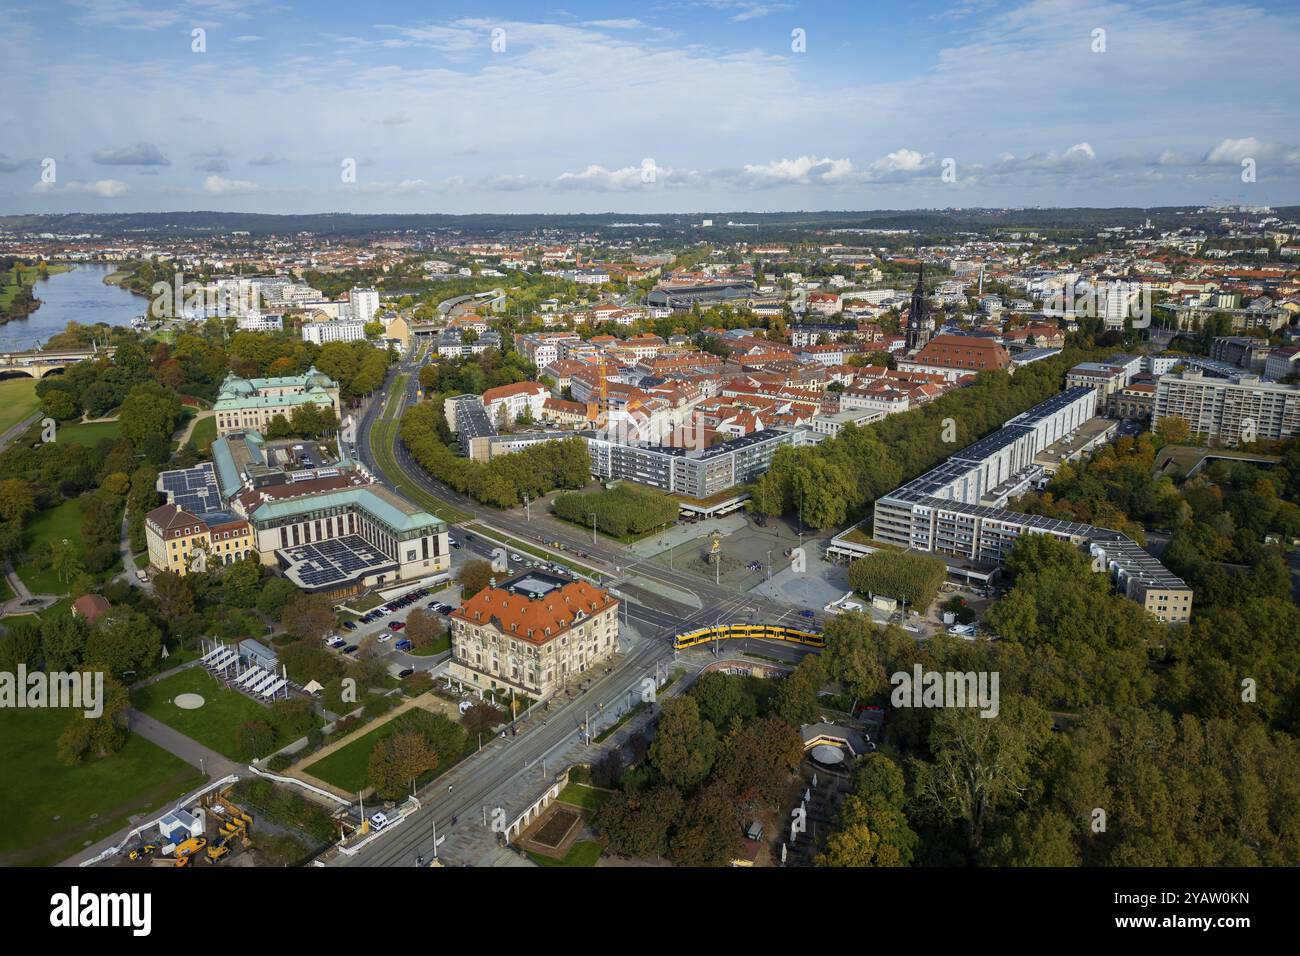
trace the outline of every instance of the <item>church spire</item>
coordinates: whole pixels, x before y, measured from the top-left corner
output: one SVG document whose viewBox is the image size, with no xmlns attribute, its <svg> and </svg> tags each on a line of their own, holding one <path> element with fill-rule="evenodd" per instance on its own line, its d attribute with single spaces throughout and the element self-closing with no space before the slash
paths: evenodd
<svg viewBox="0 0 1300 956">
<path fill-rule="evenodd" d="M 911 298 L 906 334 L 906 348 L 911 351 L 921 348 L 928 342 L 932 331 L 932 327 L 927 312 L 923 282 L 923 262 L 918 270 L 918 281 Z"/>
</svg>

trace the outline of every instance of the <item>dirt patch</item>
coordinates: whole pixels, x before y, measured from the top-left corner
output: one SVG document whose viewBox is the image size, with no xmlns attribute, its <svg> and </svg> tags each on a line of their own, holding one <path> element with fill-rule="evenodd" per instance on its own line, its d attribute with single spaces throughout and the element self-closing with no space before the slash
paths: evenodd
<svg viewBox="0 0 1300 956">
<path fill-rule="evenodd" d="M 587 830 L 586 821 L 587 813 L 579 808 L 556 801 L 518 839 L 517 844 L 521 849 L 559 860 L 564 858 L 571 847 Z"/>
</svg>

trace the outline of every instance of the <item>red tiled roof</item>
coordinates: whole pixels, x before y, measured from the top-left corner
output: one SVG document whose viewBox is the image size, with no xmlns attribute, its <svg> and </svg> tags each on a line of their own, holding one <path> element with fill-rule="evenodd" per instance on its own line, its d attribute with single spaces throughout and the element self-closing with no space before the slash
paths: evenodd
<svg viewBox="0 0 1300 956">
<path fill-rule="evenodd" d="M 608 592 L 581 581 L 573 581 L 539 598 L 532 598 L 500 588 L 487 588 L 476 594 L 451 613 L 451 617 L 476 625 L 492 624 L 503 633 L 539 645 L 546 643 L 568 630 L 579 616 L 593 616 L 618 603 Z"/>
</svg>

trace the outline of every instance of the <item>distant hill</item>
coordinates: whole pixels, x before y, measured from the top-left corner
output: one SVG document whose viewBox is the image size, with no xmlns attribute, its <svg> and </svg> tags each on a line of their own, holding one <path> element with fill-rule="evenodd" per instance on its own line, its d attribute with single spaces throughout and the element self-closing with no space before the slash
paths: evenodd
<svg viewBox="0 0 1300 956">
<path fill-rule="evenodd" d="M 203 211 L 152 213 L 81 213 L 54 215 L 0 216 L 0 229 L 22 232 L 91 232 L 114 236 L 149 236 L 220 235 L 243 230 L 255 235 L 310 233 L 318 235 L 353 236 L 455 230 L 474 236 L 507 235 L 543 229 L 596 232 L 609 236 L 659 234 L 700 238 L 751 236 L 792 238 L 816 229 L 909 229 L 925 236 L 966 231 L 987 234 L 1016 229 L 1086 235 L 1108 226 L 1134 226 L 1149 218 L 1156 227 L 1217 226 L 1219 214 L 1193 215 L 1195 207 L 1103 208 L 936 209 L 852 211 L 643 213 L 481 215 L 324 213 L 281 215 Z M 614 224 L 658 222 L 659 228 L 628 229 Z M 1300 206 L 1275 209 L 1277 215 L 1290 218 L 1300 212 Z M 714 220 L 712 229 L 698 226 L 705 217 Z M 726 227 L 728 221 L 747 224 L 742 227 Z"/>
</svg>

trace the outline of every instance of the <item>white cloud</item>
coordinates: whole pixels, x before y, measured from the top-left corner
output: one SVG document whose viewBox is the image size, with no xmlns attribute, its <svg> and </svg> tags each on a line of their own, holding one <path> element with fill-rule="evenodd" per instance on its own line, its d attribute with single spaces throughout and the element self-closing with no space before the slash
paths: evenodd
<svg viewBox="0 0 1300 956">
<path fill-rule="evenodd" d="M 554 182 L 562 188 L 589 189 L 599 191 L 623 191 L 631 189 L 641 189 L 660 183 L 672 177 L 672 170 L 660 168 L 652 162 L 636 166 L 628 166 L 612 170 L 597 164 L 589 165 L 579 173 L 564 172 Z M 654 177 L 647 182 L 646 177 Z"/>
<path fill-rule="evenodd" d="M 1257 159 L 1275 154 L 1277 149 L 1274 145 L 1262 142 L 1254 137 L 1245 137 L 1236 139 L 1228 138 L 1221 141 L 1206 154 L 1205 162 L 1211 164 L 1239 164 L 1244 159 L 1253 158 Z"/>
<path fill-rule="evenodd" d="M 205 192 L 216 195 L 246 194 L 258 191 L 258 185 L 250 181 L 230 179 L 216 175 L 211 175 L 204 180 L 203 187 Z"/>
</svg>

